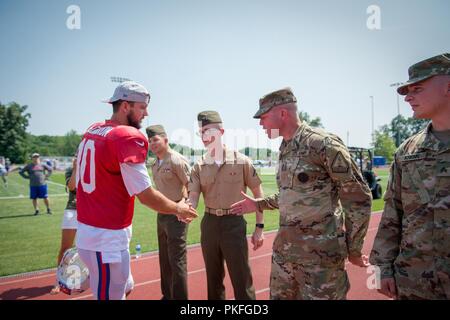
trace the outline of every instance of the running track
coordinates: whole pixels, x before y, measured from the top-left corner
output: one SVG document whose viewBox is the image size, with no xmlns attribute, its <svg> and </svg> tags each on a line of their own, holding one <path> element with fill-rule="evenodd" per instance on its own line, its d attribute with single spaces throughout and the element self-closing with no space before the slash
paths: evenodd
<svg viewBox="0 0 450 320">
<path fill-rule="evenodd" d="M 78 295 L 69 296 L 63 293 L 52 295 L 48 294 L 55 282 L 55 270 L 19 275 L 0 279 L 0 300 L 22 300 L 26 299 L 41 300 L 93 299 L 90 290 L 84 292 Z M 135 288 L 127 299 L 134 300 L 160 300 L 160 277 L 158 256 L 156 252 L 144 255 L 138 259 L 133 259 L 131 263 L 132 272 L 135 282 Z M 254 252 L 249 239 L 250 260 L 255 288 L 258 300 L 264 300 L 269 298 L 269 279 L 271 260 L 272 245 L 276 232 L 266 232 L 264 245 Z M 203 300 L 207 299 L 206 284 L 206 275 L 200 245 L 189 246 L 188 253 L 188 277 L 189 299 L 196 300 Z M 368 300 L 387 299 L 375 290 L 369 290 L 366 285 L 367 279 L 370 275 L 365 268 L 360 268 L 347 262 L 346 266 L 349 274 L 351 286 L 348 298 L 352 300 L 359 299 Z M 381 212 L 377 212 L 372 215 L 363 251 L 369 255 L 373 242 L 381 216 Z M 227 299 L 233 299 L 232 285 L 227 274 L 225 282 Z"/>
</svg>

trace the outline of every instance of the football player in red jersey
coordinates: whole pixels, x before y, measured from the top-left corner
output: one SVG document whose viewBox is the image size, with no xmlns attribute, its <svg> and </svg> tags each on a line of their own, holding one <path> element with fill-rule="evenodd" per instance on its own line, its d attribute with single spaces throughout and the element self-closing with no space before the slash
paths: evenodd
<svg viewBox="0 0 450 320">
<path fill-rule="evenodd" d="M 80 257 L 87 266 L 90 274 L 90 286 L 95 298 L 102 300 L 125 299 L 125 291 L 130 272 L 130 261 L 129 244 L 131 237 L 131 226 L 134 210 L 134 199 L 136 195 L 140 202 L 160 213 L 175 214 L 185 221 L 190 221 L 197 216 L 196 211 L 182 200 L 178 203 L 171 201 L 152 187 L 145 163 L 148 150 L 148 140 L 139 130 L 142 121 L 148 114 L 147 110 L 150 96 L 147 90 L 141 85 L 131 81 L 120 83 L 116 89 L 112 98 L 107 101 L 113 105 L 113 114 L 110 120 L 93 124 L 85 133 L 78 149 L 77 164 L 78 169 L 76 180 L 77 190 L 78 228 L 76 242 Z"/>
</svg>

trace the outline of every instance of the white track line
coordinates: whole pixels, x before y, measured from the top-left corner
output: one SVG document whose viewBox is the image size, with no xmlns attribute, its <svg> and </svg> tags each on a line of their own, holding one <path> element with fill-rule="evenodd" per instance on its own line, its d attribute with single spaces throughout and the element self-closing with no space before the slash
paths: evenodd
<svg viewBox="0 0 450 320">
<path fill-rule="evenodd" d="M 56 268 L 51 269 L 43 271 L 44 272 L 49 272 L 51 271 L 52 273 L 44 275 L 39 275 L 28 277 L 24 274 L 15 275 L 7 276 L 5 277 L 11 277 L 12 278 L 16 276 L 26 277 L 22 279 L 14 280 L 6 282 L 0 282 L 0 286 L 3 285 L 13 284 L 16 283 L 26 281 L 55 276 L 56 272 Z M 137 262 L 151 259 L 158 258 L 158 251 L 154 251 L 143 254 L 140 258 L 136 259 L 135 258 L 131 260 L 131 263 L 137 263 Z M 189 251 L 190 252 L 201 249 L 201 247 L 199 243 L 195 244 L 192 244 L 187 246 L 187 247 Z M 263 234 L 270 234 L 276 232 L 276 230 L 272 231 L 268 231 Z M 35 273 L 36 271 L 35 272 L 31 272 L 31 273 Z M 251 236 L 247 236 L 248 238 Z"/>
<path fill-rule="evenodd" d="M 29 280 L 34 280 L 42 278 L 53 277 L 57 276 L 56 275 L 56 270 L 55 268 L 55 272 L 52 273 L 47 275 L 43 275 L 39 276 L 29 277 L 23 279 L 13 280 L 15 281 L 4 282 L 0 283 L 0 285 L 5 285 L 17 283 Z"/>
<path fill-rule="evenodd" d="M 27 198 L 29 197 L 24 195 L 20 195 L 18 196 L 12 196 L 4 197 L 0 197 L 0 200 L 17 199 Z M 28 188 L 27 187 L 22 185 L 22 184 L 12 180 L 8 180 L 8 183 L 12 183 L 18 185 L 22 187 L 28 192 Z M 50 196 L 52 197 L 67 196 L 67 193 L 63 193 L 65 194 L 49 194 L 49 198 Z M 55 182 L 49 181 L 47 181 L 48 183 L 64 187 L 65 189 L 65 185 L 60 184 Z"/>
<path fill-rule="evenodd" d="M 62 184 L 58 183 L 48 180 L 47 179 L 47 183 L 60 186 L 65 188 L 66 186 Z"/>
<path fill-rule="evenodd" d="M 53 269 L 51 274 L 43 275 L 39 275 L 25 278 L 6 282 L 0 282 L 0 286 L 3 285 L 12 284 L 21 282 L 26 281 L 55 276 L 56 269 L 57 268 Z M 151 259 L 158 257 L 158 251 L 155 251 L 144 254 L 141 258 L 137 259 L 133 259 L 132 258 L 131 263 Z M 188 249 L 191 251 L 195 249 L 200 249 L 201 247 L 199 243 L 196 244 L 188 245 Z M 269 231 L 263 233 L 265 234 L 270 234 L 275 233 L 279 230 L 273 230 Z M 384 211 L 375 211 L 377 212 L 372 212 L 372 214 L 380 214 Z M 367 230 L 370 231 L 376 230 L 379 228 L 371 228 Z M 18 275 L 12 275 L 10 276 L 6 276 L 9 277 L 14 277 Z M 251 238 L 251 235 L 248 235 L 247 238 Z M 18 274 L 24 276 L 26 276 L 23 274 Z M 44 271 L 48 273 L 48 270 Z"/>
<path fill-rule="evenodd" d="M 0 282 L 0 286 L 3 285 L 11 284 L 20 282 L 25 281 L 32 280 L 49 277 L 54 277 L 56 273 L 56 268 L 49 270 L 53 273 L 50 274 L 44 275 L 39 275 L 11 281 L 5 282 Z M 159 251 L 153 251 L 155 252 L 150 252 L 143 255 L 140 258 L 131 260 L 131 263 L 135 263 L 141 261 L 151 259 L 158 257 L 157 252 Z M 192 248 L 189 248 L 191 252 L 192 250 L 200 248 L 200 245 L 194 244 L 193 243 Z M 50 271 L 48 270 L 47 270 L 43 272 L 48 272 Z M 15 277 L 13 276 L 7 276 L 10 277 Z"/>
<path fill-rule="evenodd" d="M 262 289 L 255 292 L 255 294 L 258 294 L 266 292 L 270 290 L 270 288 L 264 288 L 266 289 Z"/>
<path fill-rule="evenodd" d="M 30 196 L 20 195 L 18 196 L 4 197 L 0 197 L 0 200 L 19 199 L 28 199 L 29 197 Z M 49 198 L 53 197 L 57 197 L 66 196 L 69 194 L 49 194 Z"/>
</svg>

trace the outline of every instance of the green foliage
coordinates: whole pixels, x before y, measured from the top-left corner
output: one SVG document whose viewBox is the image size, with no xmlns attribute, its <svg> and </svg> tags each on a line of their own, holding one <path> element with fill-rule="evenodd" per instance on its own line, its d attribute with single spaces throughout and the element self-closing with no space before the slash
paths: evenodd
<svg viewBox="0 0 450 320">
<path fill-rule="evenodd" d="M 28 142 L 27 150 L 28 156 L 35 152 L 48 156 L 72 156 L 75 152 L 77 147 L 81 141 L 82 136 L 78 134 L 74 130 L 70 130 L 66 135 L 62 136 L 54 136 L 44 135 L 36 136 L 28 134 Z"/>
<path fill-rule="evenodd" d="M 392 162 L 393 158 L 396 148 L 394 141 L 391 137 L 387 132 L 376 131 L 375 133 L 374 150 L 374 154 L 378 156 L 382 156 L 386 158 L 388 162 Z"/>
<path fill-rule="evenodd" d="M 204 151 L 205 150 L 196 150 L 187 146 L 181 145 L 174 143 L 170 143 L 169 141 L 169 145 L 171 149 L 176 151 L 178 152 L 184 156 L 189 159 L 189 157 L 196 155 L 203 155 Z M 148 156 L 151 158 L 156 158 L 156 157 L 149 147 Z"/>
<path fill-rule="evenodd" d="M 175 144 L 176 143 L 169 143 L 169 146 L 174 150 L 178 152 L 188 158 L 190 157 L 188 156 L 192 156 L 195 154 L 195 150 L 187 146 Z"/>
<path fill-rule="evenodd" d="M 278 155 L 277 152 L 273 152 L 272 150 L 265 148 L 261 149 L 255 148 L 247 147 L 238 151 L 242 153 L 254 160 L 268 160 L 273 159 L 271 160 L 277 159 Z M 191 156 L 202 156 L 206 153 L 206 149 L 194 149 L 187 146 L 177 144 L 173 143 L 169 143 L 170 148 L 178 152 L 184 156 L 188 158 Z M 150 158 L 157 158 L 150 149 L 148 154 Z"/>
<path fill-rule="evenodd" d="M 424 128 L 428 124 L 429 120 L 425 119 L 415 119 L 411 117 L 407 118 L 403 117 L 402 115 L 398 115 L 392 119 L 390 123 L 381 127 L 379 131 L 388 134 L 395 143 L 396 148 L 405 140 L 409 137 L 417 133 Z"/>
<path fill-rule="evenodd" d="M 275 159 L 272 157 L 277 155 L 271 149 L 265 148 L 255 148 L 247 147 L 238 151 L 249 157 L 253 160 L 266 160 Z"/>
<path fill-rule="evenodd" d="M 74 154 L 77 148 L 81 141 L 81 135 L 77 134 L 78 133 L 74 130 L 70 130 L 69 132 L 58 141 L 58 149 L 63 153 L 59 154 L 65 156 L 70 156 Z"/>
<path fill-rule="evenodd" d="M 300 110 L 299 115 L 300 119 L 305 122 L 312 127 L 323 128 L 324 128 L 323 123 L 322 125 L 321 119 L 320 117 L 312 118 L 311 117 L 307 112 L 301 111 Z"/>
<path fill-rule="evenodd" d="M 77 134 L 74 130 L 69 131 L 65 136 L 57 136 L 43 135 L 37 136 L 27 133 L 26 130 L 29 124 L 30 114 L 26 112 L 27 106 L 22 106 L 13 102 L 3 106 L 0 102 L 0 155 L 10 159 L 12 163 L 23 163 L 28 161 L 31 154 L 35 152 L 48 156 L 72 156 L 81 141 L 81 135 Z"/>
<path fill-rule="evenodd" d="M 25 161 L 27 153 L 27 138 L 26 129 L 29 123 L 28 120 L 31 117 L 29 113 L 26 113 L 27 105 L 22 106 L 14 102 L 11 103 L 5 106 L 0 103 L 0 155 L 10 159 L 14 163 Z"/>
</svg>

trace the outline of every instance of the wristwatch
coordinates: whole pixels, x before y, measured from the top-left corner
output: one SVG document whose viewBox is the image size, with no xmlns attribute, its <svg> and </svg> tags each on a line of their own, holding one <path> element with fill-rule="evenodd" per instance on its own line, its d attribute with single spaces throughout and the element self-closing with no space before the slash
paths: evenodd
<svg viewBox="0 0 450 320">
<path fill-rule="evenodd" d="M 258 228 L 263 229 L 264 228 L 264 224 L 262 223 L 257 223 L 254 225 Z"/>
</svg>

